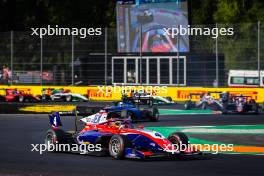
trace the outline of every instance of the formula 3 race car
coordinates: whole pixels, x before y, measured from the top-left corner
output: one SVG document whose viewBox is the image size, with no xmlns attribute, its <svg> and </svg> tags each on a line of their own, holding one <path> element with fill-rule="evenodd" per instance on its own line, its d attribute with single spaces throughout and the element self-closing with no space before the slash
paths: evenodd
<svg viewBox="0 0 264 176">
<path fill-rule="evenodd" d="M 138 99 L 145 98 L 152 98 L 153 100 L 153 104 L 158 105 L 164 105 L 173 104 L 175 103 L 172 99 L 171 97 L 166 97 L 155 95 L 151 95 L 153 94 L 141 91 L 137 91 L 139 92 L 132 92 L 131 91 L 130 96 L 129 96 L 125 94 L 123 94 L 122 99 L 126 98 L 131 100 L 132 101 L 137 101 Z"/>
<path fill-rule="evenodd" d="M 185 109 L 199 108 L 202 109 L 209 109 L 217 111 L 221 111 L 223 114 L 230 113 L 251 113 L 258 114 L 260 109 L 259 106 L 254 99 L 253 100 L 250 96 L 240 95 L 230 95 L 229 92 L 210 92 L 206 93 L 200 93 L 190 94 L 190 100 L 188 100 L 185 104 Z M 200 100 L 196 102 L 192 101 L 192 96 L 200 96 Z M 214 98 L 211 94 L 218 94 L 218 99 Z"/>
<path fill-rule="evenodd" d="M 114 102 L 114 106 L 110 106 L 103 108 L 108 112 L 112 112 L 119 113 L 124 112 L 126 113 L 126 117 L 130 119 L 134 122 L 135 121 L 140 121 L 144 120 L 157 121 L 159 120 L 159 111 L 155 104 L 152 97 L 137 97 L 137 99 L 129 99 L 123 98 L 123 101 L 119 102 Z"/>
<path fill-rule="evenodd" d="M 220 93 L 218 92 L 209 92 L 207 93 L 193 93 L 189 94 L 189 100 L 186 101 L 184 105 L 185 109 L 188 110 L 196 108 L 201 109 L 210 109 L 218 111 L 221 111 L 223 108 L 222 102 L 217 99 L 216 99 L 210 94 L 215 93 Z M 199 100 L 195 102 L 193 99 L 194 96 L 199 97 Z"/>
<path fill-rule="evenodd" d="M 69 90 L 68 89 L 64 90 L 63 88 L 61 89 L 43 89 L 42 92 L 42 96 L 40 96 L 43 101 L 62 101 L 66 102 L 79 101 L 88 101 L 88 98 L 82 95 L 77 93 L 73 93 Z"/>
<path fill-rule="evenodd" d="M 131 120 L 132 122 L 145 121 L 158 121 L 159 119 L 159 112 L 157 107 L 136 107 L 135 105 L 127 103 L 126 104 L 122 102 L 119 102 L 113 106 L 107 106 L 105 107 L 97 113 L 87 116 L 87 119 L 101 116 L 103 111 L 106 114 L 104 115 L 112 116 L 116 118 L 117 116 Z"/>
<path fill-rule="evenodd" d="M 54 113 L 50 115 L 50 124 L 53 127 L 46 132 L 45 141 L 48 149 L 51 145 L 68 144 L 71 146 L 76 146 L 91 145 L 100 146 L 99 150 L 88 150 L 81 154 L 100 155 L 109 155 L 115 159 L 122 159 L 126 158 L 137 159 L 145 159 L 155 157 L 174 157 L 188 155 L 202 155 L 201 152 L 190 147 L 186 147 L 180 151 L 180 146 L 188 146 L 189 142 L 188 137 L 184 133 L 178 132 L 171 133 L 167 139 L 161 134 L 157 132 L 144 129 L 144 126 L 134 127 L 129 120 L 112 118 L 111 116 L 106 116 L 103 112 L 99 119 L 97 115 L 92 119 L 88 120 L 85 118 L 80 120 L 85 123 L 85 127 L 80 131 L 75 130 L 75 132 L 67 132 L 59 128 L 62 124 L 60 118 L 59 113 Z M 73 153 L 79 153 L 82 151 L 77 151 Z"/>
<path fill-rule="evenodd" d="M 224 102 L 223 103 L 223 113 L 251 113 L 258 114 L 260 109 L 258 103 L 256 103 L 256 101 L 249 96 L 239 95 L 228 95 L 228 99 Z"/>
<path fill-rule="evenodd" d="M 0 97 L 0 101 L 13 102 L 39 102 L 40 100 L 40 98 L 31 94 L 32 93 L 28 93 L 28 91 L 24 90 L 13 89 L 11 88 L 9 89 L 1 89 L 1 93 L 2 92 Z"/>
</svg>

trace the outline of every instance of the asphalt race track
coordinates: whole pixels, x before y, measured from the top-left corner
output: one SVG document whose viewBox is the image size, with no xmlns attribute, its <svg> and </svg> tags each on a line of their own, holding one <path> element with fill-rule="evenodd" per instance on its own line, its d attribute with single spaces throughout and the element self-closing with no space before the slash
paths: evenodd
<svg viewBox="0 0 264 176">
<path fill-rule="evenodd" d="M 187 159 L 165 160 L 140 161 L 136 160 L 114 160 L 109 157 L 99 157 L 75 154 L 61 153 L 45 153 L 41 155 L 36 152 L 31 152 L 31 144 L 43 143 L 45 132 L 49 127 L 47 115 L 7 115 L 1 114 L 0 119 L 0 175 L 64 175 L 107 175 L 118 175 L 122 176 L 127 175 L 157 175 L 161 176 L 174 175 L 194 175 L 198 176 L 213 175 L 259 175 L 263 174 L 263 167 L 264 157 L 263 155 L 217 154 L 205 159 Z M 146 122 L 138 123 L 147 127 L 156 126 L 162 126 L 211 125 L 245 125 L 264 124 L 264 115 L 174 115 L 165 115 L 160 117 L 160 122 Z M 72 117 L 63 117 L 62 120 L 66 129 L 73 128 L 74 121 Z"/>
</svg>

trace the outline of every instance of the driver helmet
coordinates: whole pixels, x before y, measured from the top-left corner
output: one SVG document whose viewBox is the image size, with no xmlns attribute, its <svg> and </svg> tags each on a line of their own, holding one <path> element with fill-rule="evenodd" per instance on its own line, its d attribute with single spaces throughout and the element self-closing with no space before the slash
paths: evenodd
<svg viewBox="0 0 264 176">
<path fill-rule="evenodd" d="M 123 102 L 119 102 L 119 107 L 121 107 L 125 104 Z"/>
</svg>

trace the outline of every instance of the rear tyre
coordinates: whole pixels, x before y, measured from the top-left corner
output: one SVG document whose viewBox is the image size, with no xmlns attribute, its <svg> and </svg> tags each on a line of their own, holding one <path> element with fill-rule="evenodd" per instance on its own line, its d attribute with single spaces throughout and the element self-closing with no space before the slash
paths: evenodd
<svg viewBox="0 0 264 176">
<path fill-rule="evenodd" d="M 0 95 L 0 102 L 4 102 L 5 100 L 5 98 L 4 97 Z"/>
<path fill-rule="evenodd" d="M 205 110 L 207 109 L 207 105 L 209 105 L 205 102 L 203 102 L 201 106 L 202 109 Z"/>
<path fill-rule="evenodd" d="M 158 121 L 159 119 L 159 113 L 158 108 L 154 107 L 153 107 L 152 111 L 149 113 L 151 113 L 150 116 L 150 120 L 153 121 Z"/>
<path fill-rule="evenodd" d="M 19 102 L 24 102 L 24 96 L 19 96 L 18 99 Z"/>
<path fill-rule="evenodd" d="M 123 159 L 125 156 L 125 148 L 129 146 L 129 142 L 126 136 L 120 135 L 113 135 L 110 140 L 109 145 L 109 152 L 110 156 L 114 158 L 115 159 Z"/>
<path fill-rule="evenodd" d="M 259 112 L 259 107 L 257 103 L 256 104 L 255 100 L 251 100 L 252 102 L 251 101 L 252 111 L 255 113 L 253 114 L 258 114 Z"/>
<path fill-rule="evenodd" d="M 228 113 L 227 108 L 225 105 L 222 109 L 222 114 L 227 114 Z"/>
<path fill-rule="evenodd" d="M 130 111 L 128 111 L 126 115 L 126 118 L 132 121 L 132 122 L 136 122 L 137 119 L 136 118 L 134 113 Z"/>
<path fill-rule="evenodd" d="M 66 96 L 65 98 L 66 102 L 71 102 L 72 100 L 72 96 L 68 95 L 70 96 Z"/>
<path fill-rule="evenodd" d="M 172 98 L 170 97 L 166 97 L 167 100 L 171 102 L 172 102 Z"/>
<path fill-rule="evenodd" d="M 29 103 L 27 102 L 32 102 L 32 101 L 31 97 L 26 96 L 25 98 L 24 96 L 24 102 Z"/>
<path fill-rule="evenodd" d="M 189 100 L 187 101 L 186 101 L 184 105 L 185 109 L 186 110 L 190 110 L 192 107 L 192 102 L 193 101 Z"/>
<path fill-rule="evenodd" d="M 45 143 L 46 145 L 51 144 L 55 145 L 58 144 L 65 144 L 67 141 L 66 133 L 62 130 L 58 129 L 57 130 L 49 129 L 46 133 L 45 139 Z M 52 152 L 57 152 L 53 150 Z"/>
</svg>

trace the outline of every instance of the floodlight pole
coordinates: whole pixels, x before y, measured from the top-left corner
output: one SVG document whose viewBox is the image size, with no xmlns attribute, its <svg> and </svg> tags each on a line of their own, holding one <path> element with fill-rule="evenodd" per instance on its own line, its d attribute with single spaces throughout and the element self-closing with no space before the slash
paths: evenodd
<svg viewBox="0 0 264 176">
<path fill-rule="evenodd" d="M 10 69 L 11 73 L 11 80 L 10 84 L 12 85 L 13 81 L 13 31 L 11 31 L 11 33 L 10 40 L 11 38 L 10 43 L 10 61 L 11 61 L 10 65 L 11 63 L 10 67 L 11 71 Z"/>
<path fill-rule="evenodd" d="M 106 27 L 105 29 L 105 85 L 107 85 L 107 74 L 108 70 L 107 67 L 108 66 L 107 61 L 107 57 L 108 53 L 107 48 L 107 33 L 108 31 Z"/>
<path fill-rule="evenodd" d="M 179 87 L 180 82 L 179 79 L 180 70 L 179 72 L 180 66 L 180 62 L 179 64 L 180 60 L 179 56 L 180 54 L 179 55 L 180 49 L 180 42 L 179 37 L 180 37 L 178 32 L 177 39 L 177 86 Z M 178 24 L 178 31 L 180 27 L 179 26 Z"/>
<path fill-rule="evenodd" d="M 218 38 L 217 36 L 215 41 L 216 53 L 216 87 L 220 86 L 219 85 L 219 65 L 218 50 Z M 216 29 L 217 27 L 217 22 L 216 24 Z"/>
<path fill-rule="evenodd" d="M 43 77 L 43 39 L 41 36 L 40 41 L 40 80 L 41 78 L 40 83 L 42 87 L 43 84 L 43 79 L 42 81 Z"/>
<path fill-rule="evenodd" d="M 257 54 L 258 62 L 258 73 L 259 77 L 258 75 L 259 83 L 259 88 L 261 84 L 262 79 L 261 81 L 261 77 L 260 72 L 261 74 L 260 69 L 260 21 L 258 21 L 258 56 Z"/>
<path fill-rule="evenodd" d="M 142 24 L 140 24 L 140 85 L 142 85 Z"/>
<path fill-rule="evenodd" d="M 72 35 L 72 53 L 71 51 L 72 56 L 71 61 L 71 72 L 72 78 L 71 83 L 73 87 L 74 85 L 74 35 Z"/>
</svg>

